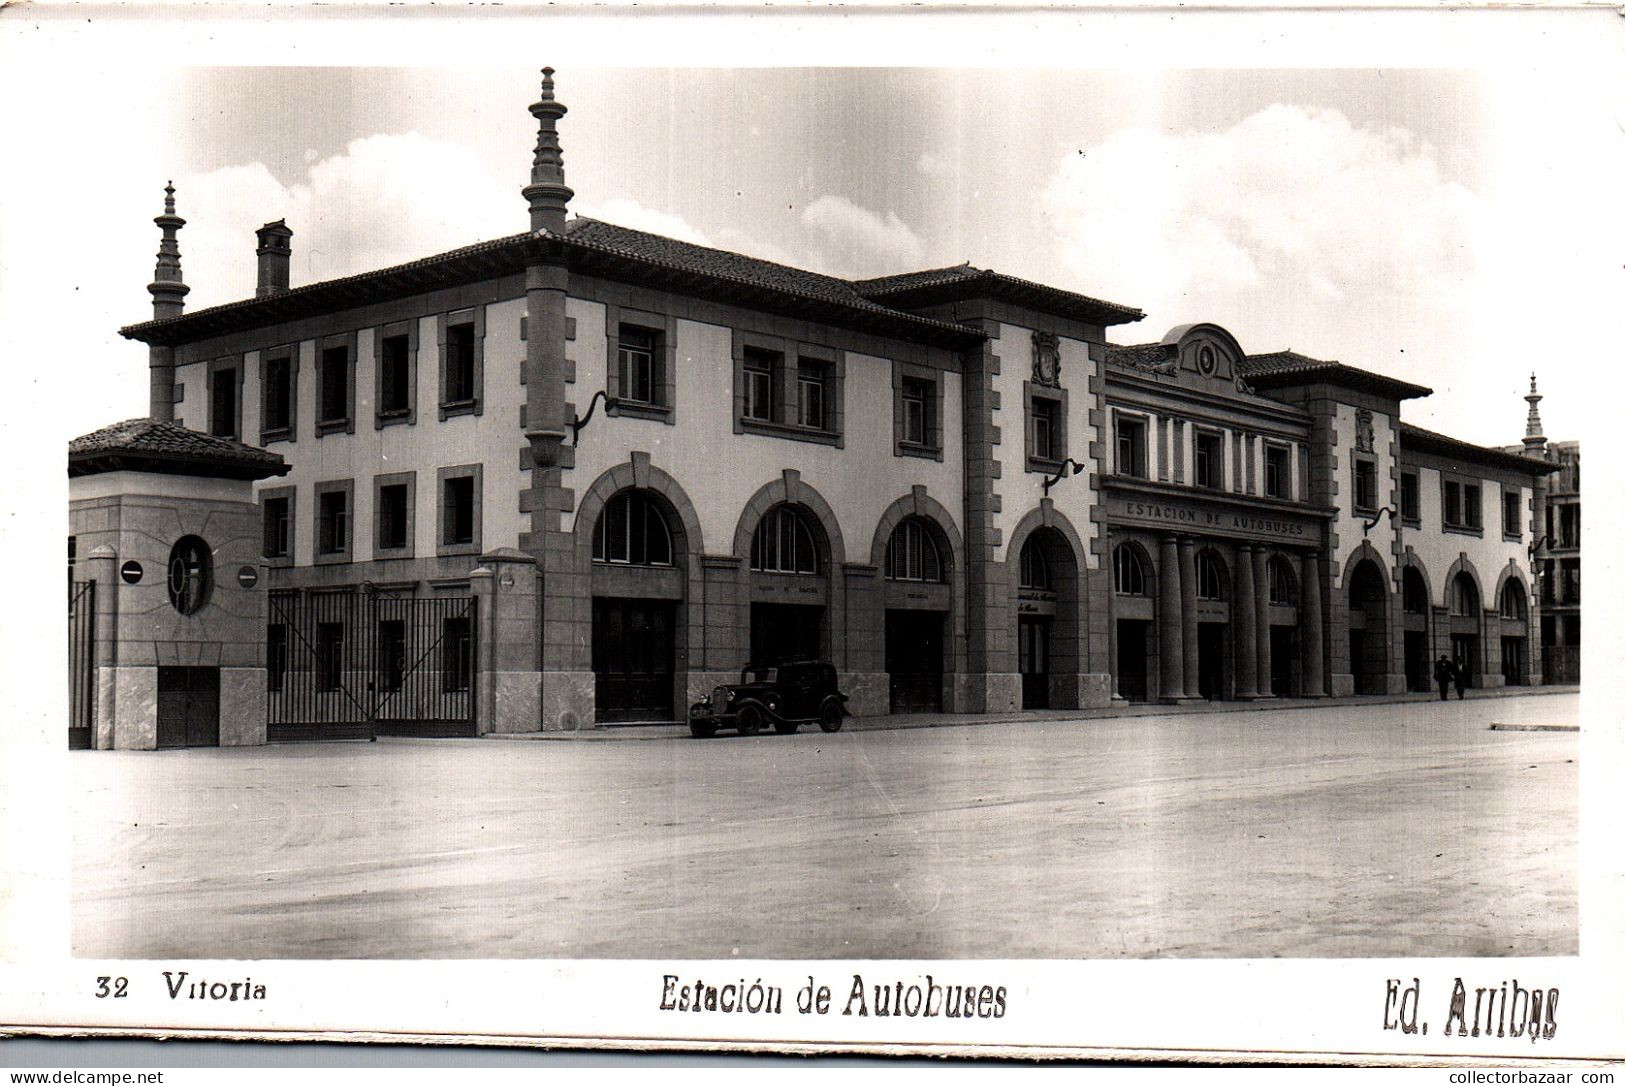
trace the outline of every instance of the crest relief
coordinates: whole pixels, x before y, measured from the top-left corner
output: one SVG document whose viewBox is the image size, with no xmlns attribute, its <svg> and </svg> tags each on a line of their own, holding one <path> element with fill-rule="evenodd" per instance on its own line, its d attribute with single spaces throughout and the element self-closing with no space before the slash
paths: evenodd
<svg viewBox="0 0 1625 1086">
<path fill-rule="evenodd" d="M 1035 331 L 1033 335 L 1033 360 L 1032 379 L 1034 383 L 1052 388 L 1060 388 L 1060 365 L 1058 336 L 1054 333 Z"/>
<path fill-rule="evenodd" d="M 1372 453 L 1374 449 L 1374 426 L 1372 412 L 1366 408 L 1359 408 L 1356 413 L 1355 434 L 1355 440 L 1356 450 L 1363 453 Z"/>
</svg>

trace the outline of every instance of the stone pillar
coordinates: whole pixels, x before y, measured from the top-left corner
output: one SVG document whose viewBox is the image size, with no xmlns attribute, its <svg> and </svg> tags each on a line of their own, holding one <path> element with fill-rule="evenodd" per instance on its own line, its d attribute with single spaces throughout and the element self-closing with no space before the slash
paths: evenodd
<svg viewBox="0 0 1625 1086">
<path fill-rule="evenodd" d="M 1183 635 L 1181 621 L 1183 598 L 1178 550 L 1175 538 L 1170 535 L 1162 537 L 1160 554 L 1158 616 L 1159 682 L 1161 698 L 1176 702 L 1184 697 Z"/>
<path fill-rule="evenodd" d="M 1181 584 L 1181 630 L 1183 650 L 1183 693 L 1186 698 L 1198 698 L 1200 694 L 1200 668 L 1197 607 L 1198 582 L 1195 563 L 1194 540 L 1188 536 L 1182 536 L 1178 543 Z"/>
<path fill-rule="evenodd" d="M 841 657 L 837 662 L 842 669 L 842 689 L 849 697 L 848 708 L 854 716 L 882 715 L 890 711 L 889 676 L 885 669 L 885 610 L 884 587 L 878 567 L 861 563 L 846 563 L 840 571 L 839 588 L 832 584 L 832 591 L 843 591 L 846 601 L 844 631 L 840 631 Z M 944 698 L 944 707 L 950 712 L 959 702 L 953 698 Z"/>
<path fill-rule="evenodd" d="M 471 593 L 477 598 L 479 635 L 477 661 L 476 712 L 476 734 L 530 732 L 541 730 L 540 675 L 536 668 L 537 604 L 538 584 L 534 557 L 505 548 L 480 556 L 480 567 L 470 575 Z"/>
<path fill-rule="evenodd" d="M 1301 581 L 1300 610 L 1303 639 L 1303 697 L 1320 697 L 1325 695 L 1324 651 L 1324 623 L 1321 594 L 1322 590 L 1319 555 L 1313 551 L 1303 555 L 1301 566 Z"/>
<path fill-rule="evenodd" d="M 1273 677 L 1269 595 L 1269 555 L 1266 547 L 1258 546 L 1253 549 L 1252 557 L 1254 570 L 1255 608 L 1258 618 L 1256 634 L 1257 695 L 1263 698 L 1273 697 Z"/>
<path fill-rule="evenodd" d="M 114 723 L 116 716 L 116 669 L 118 662 L 118 598 L 117 555 L 113 547 L 104 544 L 94 549 L 85 562 L 89 579 L 95 583 L 94 593 L 95 621 L 93 656 L 95 671 L 94 715 L 92 725 L 92 749 L 113 749 Z"/>
<path fill-rule="evenodd" d="M 1267 623 L 1267 612 L 1260 614 L 1255 584 L 1254 549 L 1252 545 L 1243 543 L 1237 547 L 1236 580 L 1233 598 L 1234 641 L 1236 654 L 1236 687 L 1235 694 L 1238 699 L 1250 699 L 1257 696 L 1258 663 L 1254 650 L 1258 642 L 1257 629 L 1260 618 Z"/>
</svg>

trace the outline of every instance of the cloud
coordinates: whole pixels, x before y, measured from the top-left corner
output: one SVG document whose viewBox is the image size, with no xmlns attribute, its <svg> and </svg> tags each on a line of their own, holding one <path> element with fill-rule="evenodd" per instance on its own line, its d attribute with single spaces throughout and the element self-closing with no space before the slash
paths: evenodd
<svg viewBox="0 0 1625 1086">
<path fill-rule="evenodd" d="M 1360 130 L 1338 111 L 1273 105 L 1217 133 L 1125 130 L 1059 163 L 1042 194 L 1041 207 L 1059 250 L 1056 260 L 1078 283 L 1110 283 L 1112 291 L 1140 306 L 1181 320 L 1232 311 L 1257 294 L 1309 291 L 1320 301 L 1391 295 L 1446 298 L 1473 274 L 1479 255 L 1474 246 L 1483 210 L 1471 190 L 1442 176 L 1431 149 L 1402 129 Z"/>
<path fill-rule="evenodd" d="M 596 204 L 577 201 L 576 213 L 617 225 L 703 246 L 716 246 L 703 232 L 679 216 L 646 207 L 628 198 L 615 198 Z"/>
<path fill-rule="evenodd" d="M 893 212 L 879 213 L 860 206 L 841 196 L 827 194 L 817 198 L 802 211 L 802 224 L 816 236 L 820 249 L 818 264 L 839 271 L 835 274 L 884 274 L 918 267 L 923 260 L 924 244 L 914 231 Z"/>
</svg>

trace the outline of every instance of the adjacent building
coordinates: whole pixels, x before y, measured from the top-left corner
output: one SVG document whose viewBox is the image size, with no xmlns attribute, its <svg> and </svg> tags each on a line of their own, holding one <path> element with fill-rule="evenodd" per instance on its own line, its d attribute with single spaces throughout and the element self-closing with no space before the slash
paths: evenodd
<svg viewBox="0 0 1625 1086">
<path fill-rule="evenodd" d="M 1403 423 L 1400 406 L 1428 388 L 1294 352 L 1248 352 L 1219 324 L 1182 325 L 1154 342 L 1120 346 L 1107 335 L 1144 317 L 1136 308 L 964 265 L 854 282 L 569 214 L 552 74 L 544 75 L 525 232 L 345 279 L 289 287 L 293 231 L 281 220 L 258 231 L 256 297 L 186 313 L 172 190 L 163 215 L 153 319 L 122 330 L 149 348 L 152 420 L 279 454 L 287 470 L 252 484 L 261 516 L 268 737 L 298 739 L 378 729 L 442 735 L 577 728 L 627 720 L 669 720 L 744 665 L 812 656 L 834 661 L 856 712 L 1005 711 L 1147 701 L 1347 696 L 1424 688 L 1436 656 L 1461 657 L 1476 686 L 1542 681 L 1546 591 L 1534 592 L 1528 548 L 1547 517 L 1547 460 L 1468 444 Z"/>
</svg>

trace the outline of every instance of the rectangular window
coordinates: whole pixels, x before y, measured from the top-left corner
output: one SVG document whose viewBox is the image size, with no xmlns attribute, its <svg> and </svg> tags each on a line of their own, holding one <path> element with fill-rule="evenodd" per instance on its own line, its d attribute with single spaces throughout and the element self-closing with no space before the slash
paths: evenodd
<svg viewBox="0 0 1625 1086">
<path fill-rule="evenodd" d="M 350 415 L 349 392 L 349 350 L 347 346 L 333 346 L 322 349 L 320 368 L 320 391 L 317 422 L 322 423 L 340 423 L 348 421 Z"/>
<path fill-rule="evenodd" d="M 1195 485 L 1206 488 L 1223 489 L 1223 470 L 1222 439 L 1219 434 L 1198 431 L 1194 438 Z"/>
<path fill-rule="evenodd" d="M 262 369 L 262 385 L 261 392 L 263 404 L 262 439 L 290 433 L 293 427 L 293 370 L 291 357 L 287 355 L 277 355 L 268 358 Z"/>
<path fill-rule="evenodd" d="M 822 430 L 828 428 L 827 400 L 828 368 L 822 364 L 802 359 L 798 372 L 798 420 L 800 425 L 807 428 Z"/>
<path fill-rule="evenodd" d="M 238 410 L 238 371 L 236 367 L 221 367 L 210 370 L 210 434 L 214 436 L 234 438 L 239 437 Z"/>
<path fill-rule="evenodd" d="M 348 552 L 349 530 L 348 515 L 349 493 L 344 490 L 328 490 L 320 493 L 318 500 L 318 521 L 317 544 L 318 553 L 324 555 L 341 555 Z"/>
<path fill-rule="evenodd" d="M 1377 491 L 1376 464 L 1371 460 L 1359 459 L 1354 462 L 1354 503 L 1356 509 L 1369 511 L 1377 509 Z"/>
<path fill-rule="evenodd" d="M 1464 500 L 1464 517 L 1466 526 L 1473 528 L 1482 528 L 1481 497 L 1481 487 L 1476 484 L 1465 484 L 1463 488 Z"/>
<path fill-rule="evenodd" d="M 1463 526 L 1463 508 L 1461 483 L 1447 480 L 1444 484 L 1444 503 L 1443 518 L 1446 526 L 1457 527 Z"/>
<path fill-rule="evenodd" d="M 658 334 L 652 330 L 621 323 L 619 327 L 618 353 L 619 399 L 642 404 L 658 404 L 660 383 L 657 378 L 657 360 L 659 356 Z"/>
<path fill-rule="evenodd" d="M 1290 499 L 1289 487 L 1290 473 L 1290 451 L 1287 446 L 1264 444 L 1264 478 L 1266 496 L 1281 499 Z"/>
<path fill-rule="evenodd" d="M 338 690 L 341 686 L 343 669 L 344 624 L 335 622 L 322 622 L 317 624 L 316 635 L 316 677 L 318 690 L 326 692 Z"/>
<path fill-rule="evenodd" d="M 446 329 L 445 358 L 445 370 L 443 392 L 443 404 L 447 406 L 459 406 L 471 404 L 476 396 L 475 351 L 475 327 L 472 322 L 448 325 Z"/>
<path fill-rule="evenodd" d="M 1420 500 L 1419 475 L 1415 472 L 1402 472 L 1401 477 L 1400 500 L 1402 518 L 1413 525 L 1420 525 Z"/>
<path fill-rule="evenodd" d="M 748 347 L 744 349 L 745 417 L 761 421 L 773 421 L 775 417 L 775 405 L 774 388 L 777 371 L 782 364 L 782 354 Z"/>
<path fill-rule="evenodd" d="M 379 355 L 379 379 L 380 383 L 378 412 L 381 417 L 391 418 L 406 415 L 411 409 L 410 349 L 411 341 L 409 334 L 385 335 L 381 341 Z"/>
<path fill-rule="evenodd" d="M 405 549 L 408 545 L 409 507 L 409 489 L 405 482 L 380 486 L 378 492 L 376 519 L 378 527 L 377 547 L 380 551 Z"/>
<path fill-rule="evenodd" d="M 1503 489 L 1503 535 L 1510 537 L 1521 537 L 1522 529 L 1520 510 L 1521 500 L 1521 491 L 1513 489 Z"/>
<path fill-rule="evenodd" d="M 470 475 L 445 479 L 444 484 L 444 496 L 445 506 L 443 543 L 450 545 L 462 545 L 472 543 L 474 536 L 474 480 Z"/>
<path fill-rule="evenodd" d="M 903 428 L 902 440 L 911 444 L 926 445 L 929 432 L 929 409 L 931 398 L 927 382 L 917 379 L 907 378 L 902 382 Z"/>
<path fill-rule="evenodd" d="M 1045 461 L 1056 461 L 1061 459 L 1061 451 L 1059 427 L 1059 404 L 1053 400 L 1035 397 L 1032 402 L 1031 418 L 1032 438 L 1031 445 L 1033 459 Z"/>
<path fill-rule="evenodd" d="M 1140 477 L 1146 477 L 1146 425 L 1143 420 L 1118 417 L 1116 421 L 1116 470 L 1118 474 Z"/>
<path fill-rule="evenodd" d="M 441 644 L 443 692 L 465 691 L 469 689 L 472 666 L 472 631 L 469 619 L 465 617 L 444 619 Z"/>
<path fill-rule="evenodd" d="M 379 689 L 385 693 L 399 691 L 404 681 L 406 666 L 405 654 L 406 650 L 405 621 L 397 619 L 385 619 L 378 622 L 377 665 Z"/>
<path fill-rule="evenodd" d="M 286 497 L 265 498 L 262 506 L 263 528 L 262 555 L 267 558 L 284 558 L 289 555 L 290 541 L 291 501 Z"/>
<path fill-rule="evenodd" d="M 1576 547 L 1580 545 L 1580 504 L 1566 504 L 1558 507 L 1558 540 L 1557 545 L 1566 548 Z"/>
</svg>

